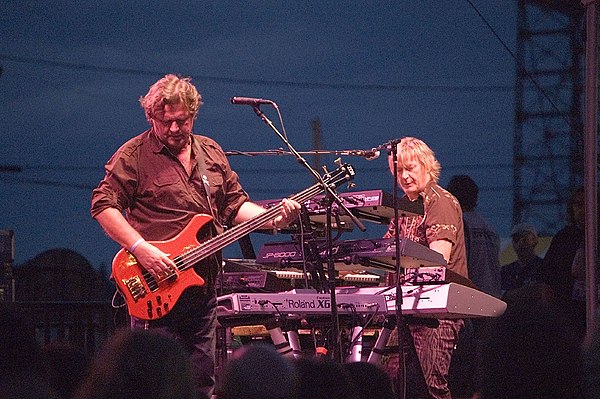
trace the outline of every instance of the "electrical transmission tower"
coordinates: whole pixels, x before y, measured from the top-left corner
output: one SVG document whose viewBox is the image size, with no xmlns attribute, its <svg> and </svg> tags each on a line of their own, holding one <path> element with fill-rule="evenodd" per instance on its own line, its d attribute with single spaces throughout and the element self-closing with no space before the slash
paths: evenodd
<svg viewBox="0 0 600 399">
<path fill-rule="evenodd" d="M 583 183 L 583 102 L 584 18 L 584 10 L 579 1 L 561 0 L 518 0 L 517 43 L 517 66 L 515 94 L 514 171 L 513 223 L 528 222 L 536 226 L 541 234 L 552 235 L 564 224 L 565 205 L 572 189 Z"/>
</svg>

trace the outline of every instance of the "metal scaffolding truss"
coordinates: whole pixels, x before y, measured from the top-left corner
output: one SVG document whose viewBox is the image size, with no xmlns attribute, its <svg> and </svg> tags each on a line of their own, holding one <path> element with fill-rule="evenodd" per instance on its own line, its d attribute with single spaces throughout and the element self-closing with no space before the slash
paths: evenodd
<svg viewBox="0 0 600 399">
<path fill-rule="evenodd" d="M 565 206 L 570 192 L 583 181 L 583 88 L 584 28 L 583 24 L 584 10 L 577 2 L 565 1 L 518 0 L 517 43 L 517 64 L 515 94 L 514 170 L 513 223 L 528 222 L 536 226 L 542 234 L 554 234 L 564 223 Z"/>
</svg>

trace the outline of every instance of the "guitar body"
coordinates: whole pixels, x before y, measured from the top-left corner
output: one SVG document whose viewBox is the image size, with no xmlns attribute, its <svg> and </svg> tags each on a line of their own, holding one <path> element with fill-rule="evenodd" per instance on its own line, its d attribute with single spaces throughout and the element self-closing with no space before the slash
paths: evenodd
<svg viewBox="0 0 600 399">
<path fill-rule="evenodd" d="M 112 273 L 117 286 L 124 297 L 130 315 L 143 320 L 153 320 L 163 317 L 170 312 L 185 289 L 191 286 L 201 286 L 205 284 L 204 280 L 190 267 L 183 270 L 175 270 L 172 276 L 163 280 L 156 281 L 142 266 L 138 264 L 135 256 L 125 249 L 121 249 L 114 257 L 112 265 Z M 181 232 L 171 239 L 164 241 L 151 241 L 151 243 L 164 252 L 178 264 L 177 257 L 181 257 L 197 248 L 201 245 L 197 237 L 198 232 L 205 227 L 209 227 L 213 220 L 211 216 L 203 214 L 196 214 Z"/>
</svg>

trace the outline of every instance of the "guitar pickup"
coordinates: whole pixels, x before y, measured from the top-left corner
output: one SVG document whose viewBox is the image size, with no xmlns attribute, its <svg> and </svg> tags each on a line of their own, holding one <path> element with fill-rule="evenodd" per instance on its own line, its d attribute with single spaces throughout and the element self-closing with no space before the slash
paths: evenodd
<svg viewBox="0 0 600 399">
<path fill-rule="evenodd" d="M 139 276 L 134 276 L 130 278 L 122 280 L 123 284 L 126 286 L 133 298 L 136 302 L 140 299 L 145 297 L 147 292 L 140 279 Z"/>
</svg>

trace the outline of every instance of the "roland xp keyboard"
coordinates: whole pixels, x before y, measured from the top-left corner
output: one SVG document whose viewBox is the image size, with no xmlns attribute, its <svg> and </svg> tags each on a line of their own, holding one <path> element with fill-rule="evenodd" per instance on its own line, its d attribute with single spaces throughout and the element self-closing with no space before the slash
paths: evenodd
<svg viewBox="0 0 600 399">
<path fill-rule="evenodd" d="M 234 293 L 218 297 L 217 316 L 223 318 L 248 315 L 303 315 L 310 316 L 331 314 L 331 294 L 319 293 L 311 289 L 303 289 L 277 293 Z M 376 313 L 383 314 L 387 313 L 386 299 L 383 295 L 369 294 L 340 293 L 335 295 L 339 314 L 371 314 Z"/>
</svg>

